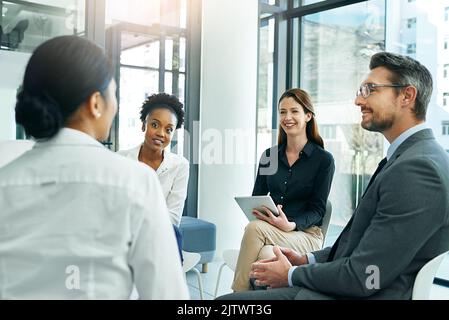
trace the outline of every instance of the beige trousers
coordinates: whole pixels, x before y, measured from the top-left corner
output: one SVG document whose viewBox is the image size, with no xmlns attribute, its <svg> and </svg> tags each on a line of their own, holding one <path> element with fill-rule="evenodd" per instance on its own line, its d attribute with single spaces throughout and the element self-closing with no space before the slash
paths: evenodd
<svg viewBox="0 0 449 320">
<path fill-rule="evenodd" d="M 249 275 L 252 263 L 264 259 L 268 259 L 275 256 L 272 250 L 274 245 L 290 248 L 302 254 L 309 252 L 318 250 L 322 248 L 323 240 L 323 235 L 320 228 L 315 226 L 303 231 L 297 231 L 285 232 L 270 224 L 261 220 L 256 220 L 249 223 L 245 229 L 244 235 L 242 241 L 232 286 L 232 289 L 236 292 L 246 291 L 250 289 L 249 279 Z"/>
</svg>

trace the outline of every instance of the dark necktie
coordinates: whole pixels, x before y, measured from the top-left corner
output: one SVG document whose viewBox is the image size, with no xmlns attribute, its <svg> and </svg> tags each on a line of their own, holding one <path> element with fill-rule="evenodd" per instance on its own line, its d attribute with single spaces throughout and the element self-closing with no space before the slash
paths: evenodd
<svg viewBox="0 0 449 320">
<path fill-rule="evenodd" d="M 367 187 L 365 190 L 364 195 L 368 189 L 374 181 L 376 177 L 383 168 L 387 162 L 387 158 L 383 158 L 385 159 L 382 159 L 380 163 L 379 163 L 377 168 L 375 172 L 371 178 Z"/>
<path fill-rule="evenodd" d="M 348 223 L 345 227 L 336 241 L 332 247 L 328 257 L 328 262 L 332 261 L 336 252 L 339 242 L 343 233 L 348 229 L 349 229 L 353 221 L 354 215 L 353 215 Z M 374 181 L 376 177 L 381 171 L 387 162 L 387 158 L 385 158 L 381 160 L 381 161 L 378 165 L 378 166 L 375 172 L 371 178 L 367 187 L 362 197 L 362 199 L 366 192 Z"/>
</svg>

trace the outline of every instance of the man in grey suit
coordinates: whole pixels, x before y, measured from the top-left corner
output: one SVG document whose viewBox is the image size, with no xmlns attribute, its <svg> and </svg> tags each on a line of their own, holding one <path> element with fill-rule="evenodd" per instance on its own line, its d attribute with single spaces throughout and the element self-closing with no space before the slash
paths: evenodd
<svg viewBox="0 0 449 320">
<path fill-rule="evenodd" d="M 411 299 L 414 280 L 421 267 L 428 261 L 449 249 L 449 157 L 435 140 L 432 131 L 425 126 L 426 113 L 432 91 L 432 77 L 428 70 L 418 62 L 408 57 L 383 52 L 374 55 L 371 60 L 369 73 L 357 93 L 355 104 L 362 109 L 362 127 L 367 130 L 381 132 L 391 144 L 386 157 L 379 165 L 351 219 L 332 248 L 328 248 L 302 256 L 288 249 L 274 248 L 275 258 L 255 263 L 252 267 L 251 276 L 257 279 L 256 284 L 268 286 L 269 290 L 251 291 L 226 295 L 223 299 Z"/>
</svg>

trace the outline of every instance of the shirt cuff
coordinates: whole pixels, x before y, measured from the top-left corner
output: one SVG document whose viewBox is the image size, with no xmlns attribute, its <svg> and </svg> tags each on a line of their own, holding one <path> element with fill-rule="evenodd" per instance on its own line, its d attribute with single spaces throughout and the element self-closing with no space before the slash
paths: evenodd
<svg viewBox="0 0 449 320">
<path fill-rule="evenodd" d="M 308 260 L 308 264 L 315 264 L 317 263 L 316 260 L 315 256 L 311 253 L 306 253 Z"/>
<path fill-rule="evenodd" d="M 293 266 L 289 269 L 288 276 L 288 281 L 289 287 L 293 287 L 292 279 L 292 275 L 293 273 L 296 269 L 297 268 L 299 267 L 297 266 Z"/>
</svg>

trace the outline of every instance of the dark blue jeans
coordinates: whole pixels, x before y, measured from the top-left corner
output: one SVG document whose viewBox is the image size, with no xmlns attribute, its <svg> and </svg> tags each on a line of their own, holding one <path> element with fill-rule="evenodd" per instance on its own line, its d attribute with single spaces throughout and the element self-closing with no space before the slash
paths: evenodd
<svg viewBox="0 0 449 320">
<path fill-rule="evenodd" d="M 182 236 L 179 229 L 176 225 L 173 225 L 174 230 L 178 247 L 180 257 L 181 261 L 181 264 L 183 264 L 182 246 Z"/>
</svg>

